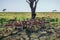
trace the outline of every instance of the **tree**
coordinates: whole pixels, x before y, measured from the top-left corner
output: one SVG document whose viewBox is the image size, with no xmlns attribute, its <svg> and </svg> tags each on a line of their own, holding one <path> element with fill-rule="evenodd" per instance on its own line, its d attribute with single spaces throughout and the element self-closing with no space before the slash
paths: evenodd
<svg viewBox="0 0 60 40">
<path fill-rule="evenodd" d="M 37 4 L 39 0 L 26 0 L 26 1 L 30 6 L 32 15 L 32 19 L 34 19 L 36 16 L 36 12 L 35 14 Z"/>
<path fill-rule="evenodd" d="M 52 10 L 52 12 L 57 12 L 56 8 L 55 10 Z"/>
<path fill-rule="evenodd" d="M 1 10 L 4 12 L 7 10 L 5 9 Z"/>
</svg>

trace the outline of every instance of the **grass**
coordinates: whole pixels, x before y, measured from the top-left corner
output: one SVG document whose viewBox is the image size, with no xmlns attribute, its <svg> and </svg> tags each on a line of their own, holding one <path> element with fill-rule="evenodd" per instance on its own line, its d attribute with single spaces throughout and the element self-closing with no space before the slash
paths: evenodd
<svg viewBox="0 0 60 40">
<path fill-rule="evenodd" d="M 31 18 L 31 13 L 29 12 L 0 12 L 0 18 L 1 18 L 14 19 L 16 16 L 17 18 L 18 19 L 22 20 L 27 18 Z M 60 12 L 37 12 L 36 14 L 38 15 L 35 17 L 46 17 L 50 16 L 52 18 L 59 18 L 59 23 L 60 21 Z M 0 31 L 4 29 L 2 26 L 0 29 Z M 45 39 L 45 37 L 41 37 L 41 39 Z M 34 36 L 32 33 L 33 38 L 35 36 L 36 37 L 35 33 Z M 25 32 L 22 32 L 22 34 L 25 34 Z M 7 33 L 6 35 L 8 35 Z M 59 27 L 60 27 L 60 26 L 59 25 Z M 15 31 L 14 32 L 15 34 Z"/>
<path fill-rule="evenodd" d="M 0 31 L 6 29 L 4 27 L 2 28 L 0 28 Z"/>
<path fill-rule="evenodd" d="M 16 16 L 17 20 L 23 20 L 24 19 L 31 18 L 31 13 L 29 12 L 0 12 L 0 18 L 4 18 L 8 20 L 10 19 L 14 19 Z M 58 21 L 60 22 L 60 12 L 36 12 L 36 17 L 40 17 L 38 18 L 44 17 L 48 17 L 49 16 L 51 18 L 58 18 L 59 20 Z"/>
<path fill-rule="evenodd" d="M 0 12 L 0 18 L 6 18 L 7 20 L 12 19 L 14 19 L 16 16 L 17 20 L 21 20 L 29 18 L 31 18 L 31 12 Z M 59 20 L 60 22 L 60 12 L 36 12 L 36 17 L 47 17 L 48 16 L 52 18 L 59 18 L 58 22 Z"/>
<path fill-rule="evenodd" d="M 17 17 L 18 19 L 21 18 L 19 19 L 26 18 L 30 18 L 31 17 L 29 13 L 17 12 L 0 12 L 0 18 L 4 17 L 2 18 L 14 19 L 12 18 Z"/>
<path fill-rule="evenodd" d="M 21 18 L 19 19 L 26 18 L 31 18 L 31 13 L 29 12 L 0 12 L 0 18 L 4 17 L 2 18 L 14 19 L 12 18 L 17 17 L 18 19 Z M 55 17 L 60 18 L 60 12 L 37 12 L 36 14 L 38 15 L 35 17 L 42 17 L 45 16 L 43 17 L 49 16 L 53 18 L 57 18 Z"/>
</svg>

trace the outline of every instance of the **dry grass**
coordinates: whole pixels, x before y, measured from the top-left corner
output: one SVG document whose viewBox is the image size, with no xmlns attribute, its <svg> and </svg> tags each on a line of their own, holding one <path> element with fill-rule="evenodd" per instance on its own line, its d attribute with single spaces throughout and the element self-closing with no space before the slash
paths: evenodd
<svg viewBox="0 0 60 40">
<path fill-rule="evenodd" d="M 0 12 L 0 18 L 4 18 L 13 19 L 15 17 L 17 17 L 18 19 L 21 18 L 19 19 L 26 18 L 31 18 L 31 13 L 29 12 Z M 60 18 L 60 12 L 37 12 L 36 14 L 38 15 L 35 17 L 45 17 L 49 16 L 53 18 L 57 18 L 55 17 Z"/>
</svg>

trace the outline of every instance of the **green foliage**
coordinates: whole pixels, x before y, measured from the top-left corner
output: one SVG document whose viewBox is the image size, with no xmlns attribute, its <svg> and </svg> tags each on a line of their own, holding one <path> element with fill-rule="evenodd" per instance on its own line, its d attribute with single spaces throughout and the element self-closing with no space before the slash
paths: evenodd
<svg viewBox="0 0 60 40">
<path fill-rule="evenodd" d="M 56 22 L 58 22 L 58 18 L 56 18 Z"/>
<path fill-rule="evenodd" d="M 5 24 L 3 23 L 7 21 L 6 18 L 0 18 L 0 21 L 1 25 Z"/>
<path fill-rule="evenodd" d="M 55 22 L 55 19 L 50 19 L 50 22 Z"/>
</svg>

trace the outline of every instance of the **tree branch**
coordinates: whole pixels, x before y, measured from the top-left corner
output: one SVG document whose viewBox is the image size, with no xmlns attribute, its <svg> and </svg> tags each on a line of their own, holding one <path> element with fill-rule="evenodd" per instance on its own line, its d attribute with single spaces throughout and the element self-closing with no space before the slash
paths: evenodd
<svg viewBox="0 0 60 40">
<path fill-rule="evenodd" d="M 37 2 L 40 0 L 36 0 L 35 3 L 34 9 L 36 10 Z"/>
<path fill-rule="evenodd" d="M 25 1 L 29 4 L 31 3 L 27 0 Z"/>
<path fill-rule="evenodd" d="M 40 0 L 36 0 L 36 4 L 38 1 Z"/>
</svg>

